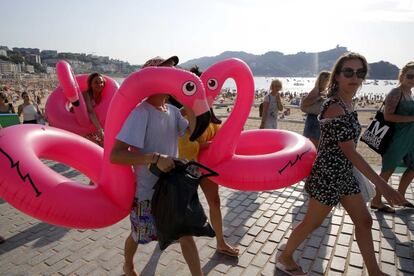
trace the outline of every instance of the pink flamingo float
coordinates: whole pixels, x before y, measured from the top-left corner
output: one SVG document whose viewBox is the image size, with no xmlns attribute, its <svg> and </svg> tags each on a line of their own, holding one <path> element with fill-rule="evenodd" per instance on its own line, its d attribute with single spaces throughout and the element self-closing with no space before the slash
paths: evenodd
<svg viewBox="0 0 414 276">
<path fill-rule="evenodd" d="M 282 188 L 298 182 L 309 174 L 316 155 L 316 150 L 312 143 L 304 137 L 293 132 L 282 130 L 253 130 L 243 131 L 244 124 L 248 117 L 254 98 L 254 83 L 252 74 L 249 67 L 242 61 L 238 59 L 228 59 L 211 66 L 202 74 L 201 78 L 206 89 L 208 101 L 211 106 L 226 79 L 233 78 L 237 87 L 237 96 L 233 110 L 207 149 L 201 151 L 198 158 L 200 162 L 219 173 L 213 180 L 220 184 L 235 189 L 253 191 L 272 190 Z"/>
<path fill-rule="evenodd" d="M 107 117 L 105 128 L 105 140 L 103 149 L 84 138 L 67 131 L 57 128 L 39 125 L 21 125 L 0 129 L 0 196 L 16 208 L 31 216 L 52 224 L 68 227 L 79 228 L 97 228 L 111 225 L 124 218 L 129 213 L 135 191 L 135 179 L 131 166 L 123 166 L 110 163 L 110 152 L 115 141 L 116 136 L 132 109 L 144 99 L 152 94 L 167 93 L 175 96 L 182 103 L 192 109 L 197 117 L 197 124 L 191 136 L 192 140 L 197 138 L 206 128 L 210 119 L 209 107 L 206 101 L 205 91 L 200 79 L 193 74 L 179 69 L 163 67 L 149 67 L 132 74 L 126 79 L 113 98 L 108 110 L 111 115 Z M 95 185 L 91 186 L 76 182 L 57 173 L 42 163 L 40 158 L 54 160 L 73 167 L 92 179 Z"/>
<path fill-rule="evenodd" d="M 52 93 L 48 98 L 45 107 L 45 112 L 50 126 L 61 128 L 83 136 L 97 131 L 96 127 L 92 123 L 89 118 L 86 105 L 82 94 L 87 88 L 87 83 L 88 75 L 81 75 L 75 76 L 69 64 L 65 61 L 59 61 L 56 66 L 56 73 L 60 84 Z M 108 76 L 104 76 L 105 82 L 105 86 L 102 92 L 102 100 L 94 109 L 98 119 L 103 127 L 105 124 L 106 116 L 108 112 L 109 105 L 119 86 L 117 82 Z M 73 112 L 69 112 L 69 104 L 72 103 Z"/>
</svg>

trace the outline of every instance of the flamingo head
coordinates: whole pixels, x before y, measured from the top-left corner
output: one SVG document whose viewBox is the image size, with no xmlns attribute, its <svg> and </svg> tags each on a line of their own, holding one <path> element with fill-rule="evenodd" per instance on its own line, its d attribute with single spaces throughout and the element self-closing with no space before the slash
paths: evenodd
<svg viewBox="0 0 414 276">
<path fill-rule="evenodd" d="M 193 141 L 199 137 L 209 125 L 211 115 L 207 101 L 204 87 L 200 79 L 195 75 L 187 71 L 181 69 L 169 67 L 148 67 L 140 70 L 136 76 L 140 79 L 137 83 L 132 76 L 129 80 L 125 80 L 125 85 L 131 82 L 132 88 L 135 84 L 140 86 L 132 89 L 136 91 L 142 90 L 141 99 L 156 94 L 168 94 L 176 98 L 179 102 L 193 111 L 196 118 L 196 124 L 194 130 L 190 136 L 190 140 Z M 123 94 L 122 85 L 119 93 Z"/>
<path fill-rule="evenodd" d="M 62 86 L 65 97 L 75 106 L 79 106 L 80 102 L 79 101 L 79 96 L 81 93 L 79 86 L 74 73 L 69 63 L 63 60 L 60 60 L 56 65 L 56 73 L 61 86 Z"/>
<path fill-rule="evenodd" d="M 231 58 L 219 62 L 214 64 L 208 68 L 202 73 L 201 78 L 202 81 L 206 90 L 207 100 L 210 107 L 212 107 L 214 101 L 220 92 L 226 80 L 234 76 L 241 70 L 245 70 L 247 66 L 246 63 L 239 59 L 235 58 Z M 212 113 L 212 122 L 216 121 L 222 123 L 219 119 L 215 117 L 214 113 Z M 247 70 L 250 71 L 250 69 Z"/>
</svg>

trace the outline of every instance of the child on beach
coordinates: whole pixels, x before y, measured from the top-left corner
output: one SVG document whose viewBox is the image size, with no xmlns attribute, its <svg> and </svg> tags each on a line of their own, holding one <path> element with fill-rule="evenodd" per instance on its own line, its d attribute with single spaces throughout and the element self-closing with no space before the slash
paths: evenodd
<svg viewBox="0 0 414 276">
<path fill-rule="evenodd" d="M 125 262 L 123 268 L 125 275 L 137 275 L 134 265 L 133 260 L 139 244 L 144 244 L 157 239 L 154 220 L 151 214 L 151 199 L 153 192 L 153 188 L 158 178 L 148 170 L 148 164 L 156 164 L 160 170 L 166 172 L 174 168 L 173 158 L 178 156 L 177 142 L 178 136 L 183 135 L 188 125 L 188 121 L 181 115 L 179 109 L 166 103 L 168 94 L 157 94 L 149 97 L 135 108 L 130 114 L 118 135 L 111 153 L 111 162 L 126 165 L 134 165 L 137 178 L 137 192 L 130 215 L 131 225 L 131 232 L 125 243 Z M 186 236 L 179 239 L 182 252 L 192 275 L 202 275 L 200 260 L 195 242 L 192 236 Z M 178 62 L 178 57 L 174 56 L 166 60 L 159 57 L 148 60 L 143 67 L 156 66 L 175 66 Z M 159 127 L 161 122 L 163 123 L 163 128 Z"/>
<path fill-rule="evenodd" d="M 391 90 L 385 100 L 384 116 L 387 121 L 395 123 L 395 131 L 386 152 L 382 156 L 382 168 L 380 176 L 388 181 L 395 169 L 399 165 L 402 159 L 407 168 L 402 176 L 399 184 L 398 191 L 404 196 L 407 189 L 414 177 L 414 101 L 412 95 L 412 89 L 414 86 L 414 62 L 408 62 L 401 70 L 398 78 L 399 86 Z M 371 208 L 386 213 L 395 213 L 394 209 L 381 202 L 381 192 L 377 191 L 376 195 L 371 202 Z M 410 208 L 414 208 L 414 204 L 407 200 L 401 205 Z"/>
<path fill-rule="evenodd" d="M 270 93 L 264 97 L 263 106 L 262 117 L 260 127 L 262 129 L 277 129 L 278 112 L 283 110 L 283 106 L 279 92 L 282 88 L 282 81 L 276 79 L 271 82 L 270 89 Z"/>
<path fill-rule="evenodd" d="M 318 228 L 332 209 L 340 202 L 350 216 L 355 226 L 355 236 L 369 275 L 388 275 L 380 271 L 375 255 L 371 230 L 372 224 L 372 219 L 362 197 L 360 188 L 353 174 L 353 165 L 368 178 L 385 197 L 391 205 L 398 205 L 404 202 L 404 198 L 396 191 L 389 186 L 386 181 L 377 174 L 356 150 L 356 144 L 358 140 L 361 128 L 357 118 L 357 113 L 353 109 L 352 99 L 367 75 L 368 65 L 365 58 L 361 55 L 356 53 L 346 53 L 338 59 L 332 69 L 328 87 L 328 98 L 323 104 L 320 116 L 321 138 L 317 156 L 310 175 L 306 180 L 305 189 L 309 195 L 307 212 L 304 219 L 292 232 L 284 250 L 277 260 L 277 268 L 290 275 L 306 275 L 293 258 L 293 254 L 296 249 L 307 237 L 313 231 Z"/>
</svg>

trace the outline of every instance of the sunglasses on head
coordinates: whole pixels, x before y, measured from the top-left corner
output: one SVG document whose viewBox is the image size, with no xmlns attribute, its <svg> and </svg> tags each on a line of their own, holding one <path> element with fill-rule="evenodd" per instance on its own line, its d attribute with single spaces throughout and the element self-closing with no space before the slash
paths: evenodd
<svg viewBox="0 0 414 276">
<path fill-rule="evenodd" d="M 355 70 L 351 69 L 353 68 L 346 67 L 347 68 L 343 68 L 341 71 L 346 78 L 352 78 L 355 73 L 357 77 L 361 79 L 365 78 L 367 71 L 366 70 L 362 68 Z"/>
<path fill-rule="evenodd" d="M 406 78 L 410 80 L 414 79 L 414 74 L 406 74 Z"/>
</svg>

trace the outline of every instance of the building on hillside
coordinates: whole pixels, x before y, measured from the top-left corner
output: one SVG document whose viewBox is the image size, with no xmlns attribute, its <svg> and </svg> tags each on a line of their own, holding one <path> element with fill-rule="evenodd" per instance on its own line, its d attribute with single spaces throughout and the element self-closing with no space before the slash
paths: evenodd
<svg viewBox="0 0 414 276">
<path fill-rule="evenodd" d="M 7 50 L 1 49 L 0 50 L 0 56 L 3 56 L 7 57 Z"/>
<path fill-rule="evenodd" d="M 33 64 L 41 64 L 41 59 L 40 55 L 34 54 L 30 54 L 25 57 L 26 61 L 27 61 Z"/>
<path fill-rule="evenodd" d="M 22 54 L 24 56 L 32 54 L 36 55 L 40 55 L 40 50 L 37 48 L 18 48 L 16 47 L 12 48 L 14 52 L 16 52 Z"/>
<path fill-rule="evenodd" d="M 40 55 L 42 59 L 51 58 L 57 58 L 58 56 L 58 52 L 55 50 L 44 50 L 42 51 L 41 51 Z"/>
<path fill-rule="evenodd" d="M 21 72 L 21 68 L 20 64 L 16 64 L 9 62 L 1 60 L 0 61 L 0 74 L 13 74 Z"/>
<path fill-rule="evenodd" d="M 56 74 L 56 70 L 55 67 L 46 66 L 46 73 L 49 74 Z"/>
<path fill-rule="evenodd" d="M 34 73 L 35 72 L 34 67 L 35 66 L 27 64 L 26 66 L 25 64 L 25 72 L 30 73 Z"/>
</svg>

